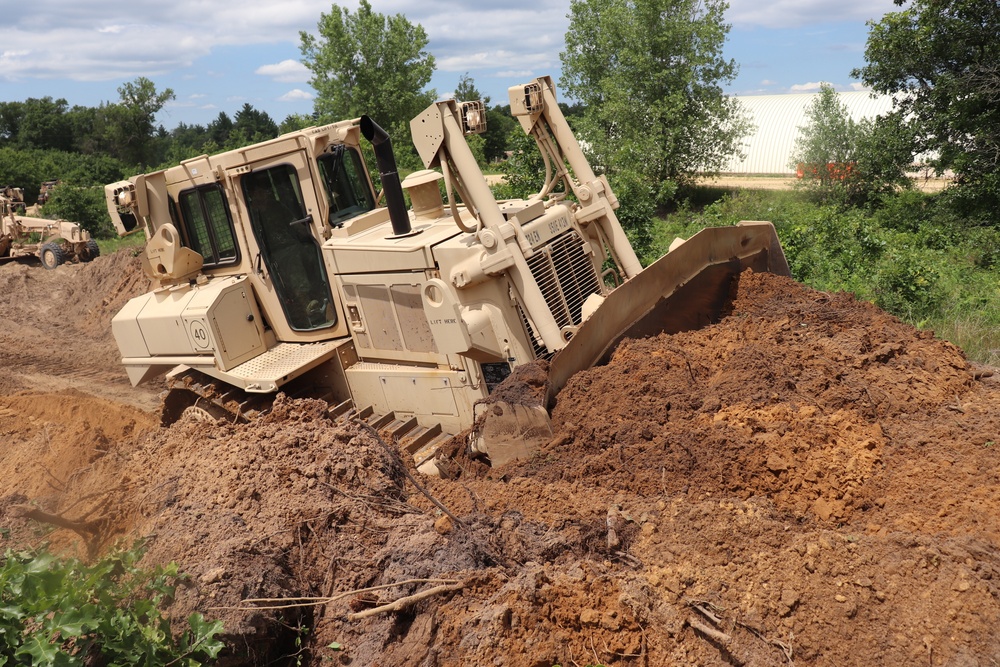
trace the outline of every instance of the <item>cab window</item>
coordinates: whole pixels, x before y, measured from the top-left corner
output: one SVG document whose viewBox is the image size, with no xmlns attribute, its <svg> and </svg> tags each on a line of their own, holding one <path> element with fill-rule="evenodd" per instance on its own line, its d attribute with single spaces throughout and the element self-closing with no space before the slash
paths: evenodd
<svg viewBox="0 0 1000 667">
<path fill-rule="evenodd" d="M 233 225 L 229 215 L 224 194 L 219 185 L 213 184 L 191 189 L 181 192 L 178 200 L 182 221 L 183 233 L 189 247 L 203 256 L 205 268 L 237 262 L 238 254 Z"/>
<path fill-rule="evenodd" d="M 319 170 L 325 186 L 329 210 L 328 223 L 333 227 L 340 227 L 348 220 L 356 216 L 374 209 L 374 198 L 366 177 L 363 159 L 357 151 L 348 149 L 343 145 L 335 145 L 318 158 Z"/>
</svg>

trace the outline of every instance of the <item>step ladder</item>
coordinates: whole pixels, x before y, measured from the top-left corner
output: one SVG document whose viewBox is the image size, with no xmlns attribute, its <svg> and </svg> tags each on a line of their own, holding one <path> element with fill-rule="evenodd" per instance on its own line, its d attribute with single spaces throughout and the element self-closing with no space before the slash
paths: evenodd
<svg viewBox="0 0 1000 667">
<path fill-rule="evenodd" d="M 327 415 L 336 422 L 353 418 L 362 420 L 381 434 L 385 435 L 411 456 L 418 471 L 427 475 L 441 476 L 433 460 L 439 447 L 452 438 L 453 434 L 445 432 L 439 423 L 428 427 L 419 425 L 415 417 L 397 417 L 394 412 L 383 414 L 377 414 L 372 406 L 367 406 L 358 410 L 353 401 L 349 399 L 328 408 Z"/>
</svg>

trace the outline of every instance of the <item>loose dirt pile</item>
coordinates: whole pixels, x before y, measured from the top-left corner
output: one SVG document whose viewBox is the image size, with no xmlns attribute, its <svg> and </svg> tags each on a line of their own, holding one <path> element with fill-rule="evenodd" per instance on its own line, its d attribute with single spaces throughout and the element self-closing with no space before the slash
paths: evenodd
<svg viewBox="0 0 1000 667">
<path fill-rule="evenodd" d="M 1000 383 L 969 365 L 959 350 L 845 295 L 822 294 L 776 276 L 743 274 L 725 319 L 703 330 L 625 343 L 607 366 L 580 373 L 559 396 L 553 415 L 556 436 L 536 459 L 495 469 L 457 459 L 458 480 L 419 479 L 393 448 L 361 424 L 329 422 L 319 402 L 281 398 L 271 414 L 245 427 L 183 419 L 168 430 L 159 428 L 149 406 L 155 391 L 130 396 L 106 323 L 125 297 L 145 289 L 133 259 L 118 255 L 52 272 L 20 265 L 0 266 L 0 296 L 9 319 L 0 336 L 0 355 L 16 369 L 0 387 L 0 430 L 7 444 L 0 456 L 6 547 L 48 540 L 63 549 L 98 552 L 120 539 L 148 538 L 150 562 L 176 561 L 192 577 L 169 611 L 181 619 L 194 609 L 225 620 L 232 664 L 477 665 L 896 665 L 990 665 L 1000 658 L 1000 559 L 998 553 Z M 79 534 L 15 517 L 28 504 L 92 528 Z M 431 594 L 400 611 L 379 611 L 383 604 L 430 590 Z M 110 290 L 81 287 L 90 268 Z M 39 345 L 58 332 L 66 343 L 66 352 Z M 24 293 L 48 305 L 30 308 Z"/>
</svg>

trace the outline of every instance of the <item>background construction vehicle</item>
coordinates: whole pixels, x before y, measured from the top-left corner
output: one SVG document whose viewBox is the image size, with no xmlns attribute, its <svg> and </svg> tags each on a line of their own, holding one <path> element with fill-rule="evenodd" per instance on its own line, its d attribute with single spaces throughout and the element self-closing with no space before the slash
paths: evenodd
<svg viewBox="0 0 1000 667">
<path fill-rule="evenodd" d="M 36 203 L 37 207 L 43 206 L 51 197 L 53 191 L 62 182 L 59 180 L 48 180 L 41 183 Z"/>
<path fill-rule="evenodd" d="M 22 189 L 8 186 L 0 189 L 0 261 L 26 257 L 38 257 L 45 269 L 53 269 L 68 261 L 90 261 L 100 255 L 97 243 L 79 223 L 27 216 Z"/>
<path fill-rule="evenodd" d="M 426 168 L 399 181 L 389 137 L 369 116 L 295 132 L 242 149 L 187 160 L 178 166 L 106 186 L 108 208 L 119 234 L 144 229 L 149 240 L 141 260 L 155 290 L 129 302 L 113 320 L 113 332 L 134 385 L 166 372 L 172 387 L 163 410 L 167 423 L 191 406 L 214 416 L 237 418 L 265 408 L 275 391 L 324 396 L 335 414 L 351 411 L 390 431 L 425 471 L 434 471 L 434 449 L 448 436 L 472 427 L 483 400 L 520 364 L 551 358 L 555 390 L 575 371 L 598 362 L 622 336 L 695 327 L 716 317 L 734 276 L 746 267 L 788 274 L 777 236 L 769 222 L 705 230 L 644 270 L 614 213 L 618 203 L 605 177 L 594 174 L 558 107 L 551 78 L 543 77 L 510 89 L 511 110 L 545 156 L 546 178 L 539 193 L 525 200 L 496 201 L 464 137 L 485 130 L 485 109 L 480 102 L 443 101 L 432 105 L 410 122 L 414 144 Z M 475 450 L 496 464 L 531 454 L 547 432 L 546 407 L 494 401 L 474 440 Z M 373 144 L 383 185 L 377 198 L 359 149 L 362 135 Z"/>
</svg>

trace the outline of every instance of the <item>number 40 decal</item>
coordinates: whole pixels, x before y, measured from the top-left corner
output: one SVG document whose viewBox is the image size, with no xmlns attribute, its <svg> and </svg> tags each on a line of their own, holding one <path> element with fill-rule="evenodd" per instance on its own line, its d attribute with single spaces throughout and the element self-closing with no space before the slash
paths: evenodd
<svg viewBox="0 0 1000 667">
<path fill-rule="evenodd" d="M 210 347 L 210 337 L 207 329 L 204 323 L 200 320 L 195 320 L 191 322 L 189 329 L 192 341 L 197 348 L 202 349 L 206 349 Z"/>
</svg>

